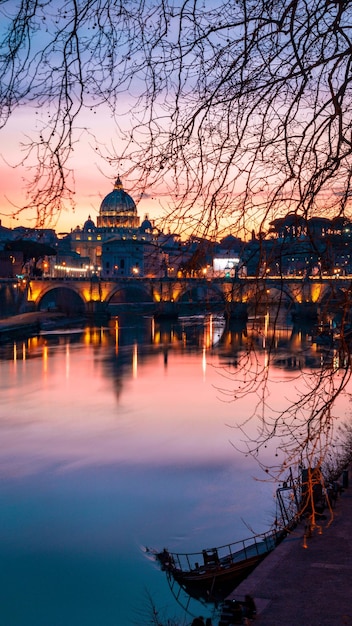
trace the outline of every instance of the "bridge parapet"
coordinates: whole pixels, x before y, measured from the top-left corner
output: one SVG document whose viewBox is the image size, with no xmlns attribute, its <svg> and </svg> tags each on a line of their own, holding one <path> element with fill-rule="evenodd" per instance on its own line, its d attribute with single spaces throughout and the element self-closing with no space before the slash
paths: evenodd
<svg viewBox="0 0 352 626">
<path fill-rule="evenodd" d="M 352 276 L 338 277 L 334 276 L 314 277 L 307 278 L 288 276 L 265 276 L 261 277 L 243 277 L 232 279 L 223 277 L 209 278 L 153 278 L 133 277 L 113 279 L 102 279 L 95 277 L 91 279 L 51 278 L 33 279 L 27 280 L 27 298 L 34 306 L 38 307 L 43 299 L 51 292 L 55 290 L 69 290 L 75 293 L 86 306 L 93 302 L 109 303 L 118 292 L 128 294 L 139 292 L 146 300 L 156 303 L 161 302 L 179 302 L 188 296 L 192 299 L 197 300 L 217 298 L 225 303 L 240 303 L 253 302 L 261 297 L 274 300 L 283 297 L 293 303 L 299 304 L 305 302 L 320 304 L 329 293 L 336 293 L 352 289 Z"/>
</svg>

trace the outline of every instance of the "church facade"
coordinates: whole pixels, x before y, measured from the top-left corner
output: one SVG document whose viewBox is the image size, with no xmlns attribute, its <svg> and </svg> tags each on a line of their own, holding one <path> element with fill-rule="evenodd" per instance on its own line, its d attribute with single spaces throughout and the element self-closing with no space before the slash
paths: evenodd
<svg viewBox="0 0 352 626">
<path fill-rule="evenodd" d="M 171 267 L 170 258 L 173 249 L 177 249 L 180 243 L 170 239 L 171 246 L 160 245 L 164 240 L 162 234 L 155 230 L 147 215 L 141 224 L 134 200 L 124 189 L 119 175 L 115 182 L 113 190 L 105 196 L 101 203 L 96 225 L 89 215 L 82 228 L 77 227 L 66 238 L 71 252 L 84 260 L 85 264 L 89 266 L 90 272 L 94 272 L 105 278 L 136 276 L 158 276 L 165 275 L 165 267 Z"/>
</svg>

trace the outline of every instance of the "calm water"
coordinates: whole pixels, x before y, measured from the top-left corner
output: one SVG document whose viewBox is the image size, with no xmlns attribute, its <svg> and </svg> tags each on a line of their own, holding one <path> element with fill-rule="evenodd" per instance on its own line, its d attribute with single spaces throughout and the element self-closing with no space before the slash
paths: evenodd
<svg viewBox="0 0 352 626">
<path fill-rule="evenodd" d="M 151 622 L 151 602 L 156 606 L 161 617 L 178 617 L 179 624 L 188 624 L 192 620 L 172 595 L 164 575 L 145 553 L 145 547 L 168 548 L 173 551 L 194 551 L 234 541 L 268 529 L 275 514 L 272 485 L 254 478 L 263 478 L 256 463 L 234 449 L 242 437 L 232 426 L 252 410 L 253 397 L 232 401 L 232 392 L 242 375 L 237 373 L 240 355 L 246 351 L 247 339 L 240 331 L 225 332 L 222 319 L 202 318 L 183 320 L 172 326 L 157 326 L 149 319 L 118 319 L 107 328 L 78 330 L 62 333 L 52 332 L 30 339 L 0 346 L 0 481 L 1 626 L 142 626 Z M 320 359 L 310 348 L 309 338 L 288 328 L 277 336 L 277 366 L 272 366 L 271 379 L 276 388 L 278 406 L 285 396 L 282 383 L 297 384 L 297 360 L 305 358 L 312 368 Z M 265 334 L 261 328 L 257 333 L 258 359 L 265 363 Z M 189 610 L 211 616 L 211 610 L 190 603 Z"/>
</svg>

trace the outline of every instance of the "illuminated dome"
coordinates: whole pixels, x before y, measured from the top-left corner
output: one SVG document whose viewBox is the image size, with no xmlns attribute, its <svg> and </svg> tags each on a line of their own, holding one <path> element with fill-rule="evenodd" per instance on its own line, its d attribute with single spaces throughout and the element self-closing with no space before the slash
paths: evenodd
<svg viewBox="0 0 352 626">
<path fill-rule="evenodd" d="M 103 200 L 100 207 L 100 211 L 97 220 L 97 224 L 99 228 L 103 227 L 110 228 L 138 228 L 139 224 L 139 218 L 137 214 L 137 209 L 134 201 L 130 195 L 125 192 L 119 176 L 118 176 L 113 189 Z"/>
</svg>

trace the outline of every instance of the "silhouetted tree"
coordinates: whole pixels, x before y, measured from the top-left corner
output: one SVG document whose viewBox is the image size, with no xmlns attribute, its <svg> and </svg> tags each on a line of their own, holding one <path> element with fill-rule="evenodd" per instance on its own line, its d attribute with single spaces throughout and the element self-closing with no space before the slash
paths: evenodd
<svg viewBox="0 0 352 626">
<path fill-rule="evenodd" d="M 31 260 L 33 263 L 33 275 L 41 275 L 42 271 L 37 268 L 37 264 L 39 260 L 43 259 L 47 256 L 55 256 L 57 253 L 55 249 L 47 244 L 43 244 L 29 239 L 16 239 L 18 240 L 9 241 L 5 246 L 5 250 L 10 251 L 21 251 L 23 254 L 23 262 L 25 266 Z"/>
<path fill-rule="evenodd" d="M 309 218 L 320 207 L 342 215 L 348 205 L 351 187 L 351 32 L 352 7 L 346 2 L 238 0 L 234 2 L 187 0 L 181 2 L 124 0 L 45 1 L 40 3 L 30 0 L 14 3 L 9 0 L 1 3 L 0 92 L 1 124 L 3 128 L 19 107 L 31 108 L 38 122 L 26 131 L 21 162 L 34 168 L 30 179 L 28 205 L 36 207 L 41 224 L 69 198 L 73 199 L 74 183 L 69 157 L 84 133 L 91 134 L 92 149 L 114 165 L 115 175 L 118 163 L 141 190 L 167 185 L 174 201 L 166 216 L 181 228 L 188 226 L 200 234 L 217 233 L 228 221 L 251 232 L 290 208 Z M 105 114 L 109 111 L 113 138 L 111 147 L 101 146 L 94 122 L 89 128 L 82 114 L 90 111 Z"/>
</svg>

